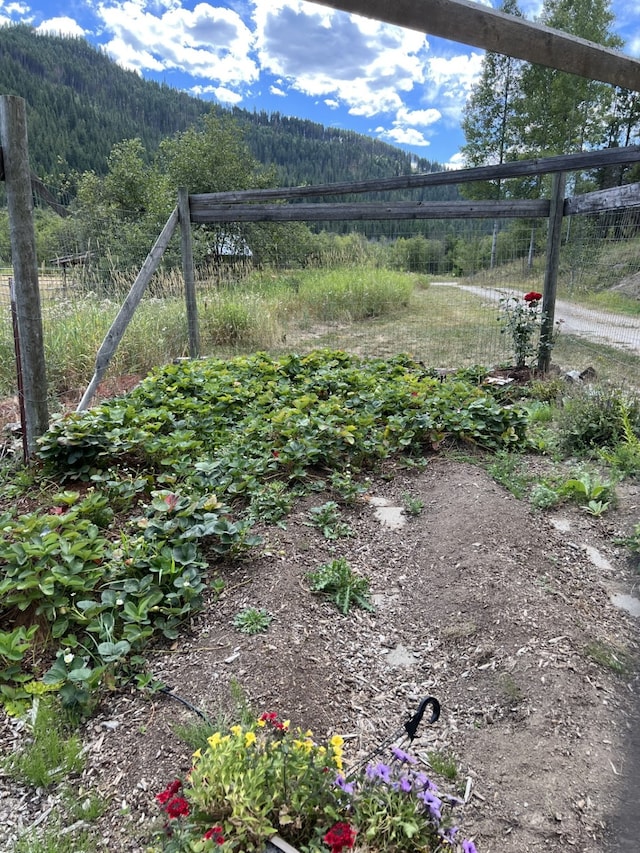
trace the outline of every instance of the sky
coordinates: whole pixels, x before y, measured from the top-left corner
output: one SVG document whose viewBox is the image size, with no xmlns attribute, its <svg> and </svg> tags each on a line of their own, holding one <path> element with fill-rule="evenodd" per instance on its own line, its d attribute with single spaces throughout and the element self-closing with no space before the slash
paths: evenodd
<svg viewBox="0 0 640 853">
<path fill-rule="evenodd" d="M 55 0 L 0 0 L 0 25 L 23 22 L 43 32 L 79 36 L 102 49 L 118 64 L 147 78 L 184 90 L 196 97 L 230 106 L 309 119 L 324 125 L 362 133 L 397 146 L 439 164 L 453 167 L 461 165 L 459 150 L 465 140 L 460 127 L 465 101 L 481 70 L 482 50 L 334 10 L 305 0 Z M 610 0 L 615 19 L 612 30 L 624 40 L 623 53 L 640 58 L 640 0 Z M 542 0 L 520 0 L 519 6 L 526 19 L 535 20 L 542 8 Z M 501 0 L 484 0 L 498 9 Z"/>
</svg>

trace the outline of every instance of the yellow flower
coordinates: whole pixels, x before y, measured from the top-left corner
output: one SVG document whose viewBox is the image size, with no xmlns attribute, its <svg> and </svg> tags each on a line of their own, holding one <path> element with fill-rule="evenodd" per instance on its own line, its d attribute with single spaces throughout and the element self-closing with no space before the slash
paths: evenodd
<svg viewBox="0 0 640 853">
<path fill-rule="evenodd" d="M 245 746 L 248 747 L 256 742 L 256 736 L 253 731 L 249 731 L 245 733 Z"/>
<path fill-rule="evenodd" d="M 330 740 L 330 744 L 334 749 L 334 751 L 342 747 L 344 743 L 344 739 L 339 735 L 335 734 Z"/>
<path fill-rule="evenodd" d="M 266 721 L 263 719 L 258 719 L 257 721 L 257 725 L 262 728 L 266 726 Z"/>
<path fill-rule="evenodd" d="M 234 725 L 236 726 L 232 726 L 230 730 L 232 734 L 236 737 L 240 736 L 242 732 L 242 727 L 239 725 Z"/>
<path fill-rule="evenodd" d="M 192 757 L 194 761 L 195 761 L 201 758 L 202 752 L 201 754 L 201 749 L 197 749 L 193 754 Z"/>
<path fill-rule="evenodd" d="M 222 740 L 222 736 L 221 736 L 220 732 L 216 732 L 209 737 L 207 742 L 212 749 L 219 745 Z"/>
<path fill-rule="evenodd" d="M 282 723 L 282 727 L 285 731 L 289 729 L 290 725 L 290 720 L 284 720 Z"/>
<path fill-rule="evenodd" d="M 313 741 L 308 738 L 304 740 L 294 740 L 293 744 L 295 748 L 307 754 L 309 754 L 313 751 L 314 745 Z"/>
</svg>

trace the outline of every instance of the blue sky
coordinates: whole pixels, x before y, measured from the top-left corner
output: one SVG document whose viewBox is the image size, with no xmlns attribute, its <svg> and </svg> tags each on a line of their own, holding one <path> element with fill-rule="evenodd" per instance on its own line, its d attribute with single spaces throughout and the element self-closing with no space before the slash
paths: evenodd
<svg viewBox="0 0 640 853">
<path fill-rule="evenodd" d="M 0 23 L 25 22 L 43 31 L 81 36 L 104 49 L 115 62 L 148 78 L 188 91 L 192 95 L 230 106 L 278 112 L 370 135 L 440 163 L 456 165 L 463 136 L 459 127 L 465 100 L 481 68 L 482 50 L 340 12 L 303 0 L 91 0 L 0 0 Z M 611 8 L 615 16 L 614 31 L 623 38 L 627 55 L 640 56 L 640 0 L 612 0 Z M 519 0 L 524 17 L 534 20 L 541 10 L 542 0 Z"/>
</svg>

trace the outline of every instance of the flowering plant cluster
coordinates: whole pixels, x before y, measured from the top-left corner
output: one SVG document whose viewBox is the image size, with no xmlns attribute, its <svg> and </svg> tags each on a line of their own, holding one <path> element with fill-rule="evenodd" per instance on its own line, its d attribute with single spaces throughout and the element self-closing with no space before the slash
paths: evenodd
<svg viewBox="0 0 640 853">
<path fill-rule="evenodd" d="M 536 355 L 535 341 L 542 315 L 538 308 L 543 295 L 536 291 L 530 291 L 521 298 L 513 296 L 504 297 L 500 298 L 500 315 L 498 319 L 502 322 L 501 333 L 510 335 L 512 341 L 516 367 L 525 367 L 528 360 Z"/>
<path fill-rule="evenodd" d="M 165 818 L 161 850 L 166 851 L 241 853 L 264 853 L 268 840 L 277 834 L 303 853 L 344 853 L 348 851 L 392 851 L 398 853 L 434 853 L 442 851 L 477 853 L 472 840 L 457 840 L 458 829 L 450 824 L 451 808 L 462 802 L 459 798 L 440 793 L 434 782 L 419 768 L 417 759 L 394 746 L 390 762 L 373 761 L 358 775 L 345 775 L 343 764 L 343 739 L 337 734 L 325 744 L 316 743 L 310 731 L 294 730 L 274 713 L 265 713 L 250 724 L 233 726 L 226 732 L 217 731 L 209 737 L 207 748 L 194 753 L 193 766 L 184 784 L 177 779 L 156 797 Z"/>
</svg>

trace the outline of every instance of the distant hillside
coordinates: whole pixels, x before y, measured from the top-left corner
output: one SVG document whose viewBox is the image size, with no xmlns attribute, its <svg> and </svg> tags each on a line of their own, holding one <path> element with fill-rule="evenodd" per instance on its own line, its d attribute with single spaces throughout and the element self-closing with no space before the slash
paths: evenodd
<svg viewBox="0 0 640 853">
<path fill-rule="evenodd" d="M 162 139 L 195 123 L 209 110 L 223 111 L 221 107 L 190 96 L 171 87 L 142 79 L 138 74 L 123 69 L 84 39 L 36 33 L 31 27 L 22 25 L 0 27 L 0 94 L 19 95 L 26 100 L 31 166 L 36 173 L 53 182 L 71 171 L 105 173 L 107 158 L 115 142 L 138 136 L 151 154 Z M 424 160 L 412 162 L 413 157 L 398 148 L 356 133 L 323 126 L 307 120 L 234 108 L 231 112 L 244 130 L 246 142 L 255 159 L 265 165 L 274 165 L 281 185 L 313 184 L 394 176 L 417 171 L 440 171 L 441 165 Z M 443 188 L 430 192 L 428 198 L 455 198 L 455 189 Z"/>
</svg>

